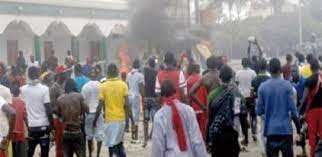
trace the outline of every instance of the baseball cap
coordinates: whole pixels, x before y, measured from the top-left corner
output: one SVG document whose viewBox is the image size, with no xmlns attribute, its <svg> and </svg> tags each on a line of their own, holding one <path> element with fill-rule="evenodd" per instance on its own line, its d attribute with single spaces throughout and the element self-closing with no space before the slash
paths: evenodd
<svg viewBox="0 0 322 157">
<path fill-rule="evenodd" d="M 56 74 L 60 74 L 64 73 L 68 71 L 68 68 L 67 67 L 63 65 L 58 65 L 60 66 L 57 66 L 55 70 Z"/>
</svg>

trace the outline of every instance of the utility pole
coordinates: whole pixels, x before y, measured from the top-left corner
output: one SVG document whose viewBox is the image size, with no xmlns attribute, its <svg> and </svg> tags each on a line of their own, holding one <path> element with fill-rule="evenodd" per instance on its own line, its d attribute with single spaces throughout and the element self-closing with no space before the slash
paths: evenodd
<svg viewBox="0 0 322 157">
<path fill-rule="evenodd" d="M 200 24 L 200 18 L 199 5 L 199 0 L 194 0 L 195 4 L 195 14 L 196 18 L 195 16 L 196 24 Z"/>
<path fill-rule="evenodd" d="M 298 20 L 299 24 L 299 38 L 300 52 L 302 50 L 303 40 L 303 33 L 302 18 L 302 0 L 299 0 L 299 22 Z"/>
</svg>

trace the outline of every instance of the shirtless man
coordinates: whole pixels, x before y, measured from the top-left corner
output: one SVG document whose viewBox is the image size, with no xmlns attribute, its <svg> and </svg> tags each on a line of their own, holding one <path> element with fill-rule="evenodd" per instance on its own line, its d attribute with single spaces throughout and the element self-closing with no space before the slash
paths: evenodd
<svg viewBox="0 0 322 157">
<path fill-rule="evenodd" d="M 74 80 L 68 79 L 65 86 L 65 93 L 57 99 L 58 105 L 57 113 L 58 117 L 62 119 L 65 125 L 64 129 L 63 142 L 63 152 L 64 156 L 73 156 L 74 152 L 78 157 L 85 157 L 86 153 L 85 152 L 86 145 L 85 144 L 85 140 L 83 134 L 81 130 L 84 118 L 84 114 L 89 112 L 88 107 L 84 100 L 84 98 L 81 94 L 77 93 L 76 86 Z"/>
<path fill-rule="evenodd" d="M 189 92 L 189 95 L 193 101 L 197 103 L 201 109 L 206 110 L 207 110 L 207 105 L 202 103 L 196 96 L 197 91 L 202 87 L 206 87 L 207 91 L 208 94 L 218 86 L 220 82 L 219 75 L 219 70 L 222 65 L 223 65 L 222 61 L 220 57 L 212 56 L 210 56 L 207 60 L 207 71 L 199 81 L 193 86 L 192 87 Z"/>
</svg>

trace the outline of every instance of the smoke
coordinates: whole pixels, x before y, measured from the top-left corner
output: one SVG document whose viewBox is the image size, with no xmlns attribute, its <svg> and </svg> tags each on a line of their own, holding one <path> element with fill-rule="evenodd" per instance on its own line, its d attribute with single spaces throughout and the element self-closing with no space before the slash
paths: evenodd
<svg viewBox="0 0 322 157">
<path fill-rule="evenodd" d="M 160 48 L 164 50 L 171 48 L 176 41 L 175 36 L 176 32 L 182 28 L 183 19 L 176 15 L 178 8 L 183 8 L 179 6 L 183 0 L 173 0 L 177 2 L 174 6 L 171 0 L 132 0 L 129 5 L 131 17 L 129 27 L 129 35 L 131 43 L 144 45 L 145 48 L 150 47 L 147 49 L 156 48 Z"/>
</svg>

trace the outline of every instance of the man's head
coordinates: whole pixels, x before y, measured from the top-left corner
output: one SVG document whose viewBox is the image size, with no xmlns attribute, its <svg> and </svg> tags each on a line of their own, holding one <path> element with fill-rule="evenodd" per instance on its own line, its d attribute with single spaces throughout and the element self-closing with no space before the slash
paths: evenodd
<svg viewBox="0 0 322 157">
<path fill-rule="evenodd" d="M 207 68 L 213 70 L 218 69 L 216 70 L 220 69 L 223 64 L 222 59 L 219 57 L 217 57 L 213 55 L 209 57 L 206 62 L 207 66 Z"/>
<path fill-rule="evenodd" d="M 23 55 L 23 51 L 19 51 L 19 56 L 22 57 Z"/>
<path fill-rule="evenodd" d="M 148 61 L 148 64 L 150 68 L 155 68 L 155 63 L 156 65 L 155 60 L 154 58 L 150 58 Z"/>
<path fill-rule="evenodd" d="M 233 71 L 228 65 L 224 65 L 220 70 L 220 74 L 219 76 L 222 82 L 225 83 L 229 83 L 231 80 L 233 76 Z"/>
<path fill-rule="evenodd" d="M 310 67 L 313 73 L 318 72 L 320 68 L 320 65 L 318 60 L 314 58 L 310 61 Z"/>
<path fill-rule="evenodd" d="M 137 69 L 141 68 L 140 67 L 140 61 L 137 59 L 136 59 L 133 61 L 132 68 Z"/>
<path fill-rule="evenodd" d="M 31 55 L 30 57 L 30 61 L 33 62 L 35 61 L 35 56 Z"/>
<path fill-rule="evenodd" d="M 251 62 L 249 58 L 243 58 L 242 61 L 242 66 L 245 68 L 249 68 L 251 66 Z"/>
<path fill-rule="evenodd" d="M 71 51 L 69 49 L 67 52 L 68 57 L 69 56 L 71 55 Z"/>
<path fill-rule="evenodd" d="M 304 63 L 305 61 L 305 56 L 301 53 L 298 54 L 298 59 L 299 63 Z"/>
<path fill-rule="evenodd" d="M 313 53 L 312 55 L 311 53 L 307 55 L 306 58 L 307 63 L 310 64 L 310 63 L 314 58 Z"/>
<path fill-rule="evenodd" d="M 286 60 L 288 64 L 291 64 L 293 59 L 293 58 L 291 54 L 287 54 L 286 56 Z"/>
<path fill-rule="evenodd" d="M 33 66 L 29 68 L 28 71 L 28 76 L 30 80 L 35 80 L 39 78 L 40 74 L 40 70 L 36 67 Z"/>
<path fill-rule="evenodd" d="M 51 52 L 52 57 L 53 56 L 55 55 L 55 51 L 53 49 Z"/>
<path fill-rule="evenodd" d="M 259 69 L 262 73 L 263 72 L 267 71 L 267 61 L 264 59 L 260 59 L 259 62 L 258 66 L 259 64 Z"/>
<path fill-rule="evenodd" d="M 175 86 L 173 84 L 170 80 L 166 80 L 162 82 L 161 87 L 161 97 L 167 97 L 165 98 L 173 96 L 176 92 Z"/>
<path fill-rule="evenodd" d="M 72 79 L 67 79 L 65 86 L 65 91 L 66 93 L 77 92 L 76 84 L 74 80 Z"/>
<path fill-rule="evenodd" d="M 291 74 L 292 78 L 297 80 L 300 76 L 300 74 L 299 67 L 296 65 L 292 65 L 291 68 Z"/>
<path fill-rule="evenodd" d="M 200 72 L 200 66 L 197 64 L 189 64 L 188 69 L 187 71 L 188 75 L 195 74 L 199 74 Z"/>
<path fill-rule="evenodd" d="M 258 63 L 258 57 L 255 55 L 253 55 L 252 58 L 252 62 L 256 63 L 257 61 Z"/>
<path fill-rule="evenodd" d="M 96 68 L 91 68 L 89 75 L 91 79 L 92 80 L 96 80 L 97 76 L 97 73 Z"/>
<path fill-rule="evenodd" d="M 76 64 L 74 68 L 74 71 L 76 75 L 78 75 L 82 74 L 82 66 L 80 64 Z"/>
<path fill-rule="evenodd" d="M 280 74 L 281 70 L 281 62 L 278 60 L 280 59 L 274 58 L 270 60 L 269 65 L 269 70 L 272 75 L 276 75 Z"/>
<path fill-rule="evenodd" d="M 122 72 L 121 74 L 121 78 L 125 83 L 126 81 L 127 76 L 126 72 Z"/>
<path fill-rule="evenodd" d="M 173 54 L 174 53 L 168 52 L 167 52 L 164 57 L 164 63 L 168 66 L 174 66 L 176 63 L 175 58 Z"/>
<path fill-rule="evenodd" d="M 10 89 L 11 92 L 14 97 L 18 97 L 20 94 L 20 83 L 17 81 L 13 81 Z"/>
<path fill-rule="evenodd" d="M 108 78 L 114 78 L 118 76 L 119 72 L 117 67 L 116 64 L 112 63 L 108 65 L 107 72 Z"/>
</svg>

